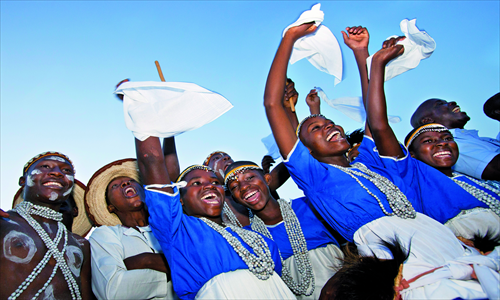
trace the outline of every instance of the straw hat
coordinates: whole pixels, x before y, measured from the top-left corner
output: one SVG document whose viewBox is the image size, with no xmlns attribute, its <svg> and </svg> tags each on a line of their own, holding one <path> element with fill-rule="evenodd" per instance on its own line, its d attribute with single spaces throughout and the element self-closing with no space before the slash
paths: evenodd
<svg viewBox="0 0 500 300">
<path fill-rule="evenodd" d="M 72 232 L 83 237 L 87 235 L 92 227 L 91 221 L 88 216 L 85 212 L 84 203 L 84 195 L 86 188 L 84 184 L 78 180 L 75 179 L 74 190 L 73 188 L 72 194 L 78 208 L 78 216 L 74 218 L 72 228 Z M 14 197 L 12 208 L 18 204 L 24 201 L 23 196 L 23 186 L 17 192 Z"/>
<path fill-rule="evenodd" d="M 85 208 L 94 225 L 99 226 L 103 225 L 110 226 L 120 225 L 122 224 L 118 217 L 114 213 L 110 213 L 107 208 L 106 197 L 106 190 L 109 183 L 114 179 L 118 177 L 129 177 L 141 183 L 136 159 L 129 158 L 115 161 L 106 165 L 94 173 L 94 174 L 89 181 L 85 193 Z"/>
</svg>

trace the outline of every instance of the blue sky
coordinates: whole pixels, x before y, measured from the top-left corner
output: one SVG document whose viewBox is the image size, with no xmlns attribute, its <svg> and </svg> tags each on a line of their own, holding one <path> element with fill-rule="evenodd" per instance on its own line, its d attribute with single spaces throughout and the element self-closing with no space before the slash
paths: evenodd
<svg viewBox="0 0 500 300">
<path fill-rule="evenodd" d="M 153 62 L 159 59 L 166 81 L 193 82 L 224 95 L 235 107 L 209 125 L 176 137 L 181 168 L 203 161 L 211 151 L 220 150 L 230 153 L 235 160 L 252 160 L 259 163 L 266 150 L 260 140 L 270 133 L 262 102 L 266 78 L 284 28 L 295 21 L 301 12 L 319 2 L 303 1 L 224 1 L 218 2 L 152 1 L 0 1 L 0 76 L 1 208 L 10 209 L 24 165 L 34 155 L 49 150 L 64 152 L 74 161 L 77 178 L 85 184 L 97 169 L 114 160 L 135 156 L 133 136 L 125 127 L 122 106 L 112 93 L 117 82 L 125 78 L 135 81 L 160 81 Z M 368 28 L 371 37 L 369 49 L 371 54 L 376 53 L 384 39 L 393 34 L 400 34 L 400 20 L 417 18 L 417 26 L 436 40 L 437 48 L 430 58 L 421 62 L 418 67 L 387 82 L 386 89 L 389 113 L 402 116 L 402 122 L 392 126 L 401 141 L 410 129 L 409 119 L 415 108 L 424 100 L 433 97 L 456 101 L 472 119 L 465 128 L 478 129 L 481 136 L 495 137 L 499 131 L 499 124 L 483 115 L 482 107 L 487 98 L 500 91 L 500 1 L 329 1 L 321 2 L 325 17 L 323 24 L 333 32 L 342 47 L 344 63 L 344 79 L 334 88 L 332 76 L 317 70 L 305 60 L 290 66 L 288 76 L 294 80 L 299 94 L 298 115 L 300 119 L 309 114 L 304 98 L 313 86 L 321 86 L 330 98 L 360 96 L 359 78 L 353 55 L 343 43 L 340 31 L 349 26 L 362 25 Z M 363 127 L 323 103 L 322 112 L 349 131 Z M 302 195 L 289 181 L 279 192 L 282 197 L 293 198 Z"/>
</svg>

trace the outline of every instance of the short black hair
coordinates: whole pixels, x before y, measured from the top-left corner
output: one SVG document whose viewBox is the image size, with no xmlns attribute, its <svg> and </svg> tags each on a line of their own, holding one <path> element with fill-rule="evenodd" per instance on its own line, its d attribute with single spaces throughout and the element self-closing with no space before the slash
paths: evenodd
<svg viewBox="0 0 500 300">
<path fill-rule="evenodd" d="M 346 137 L 347 140 L 351 146 L 351 147 L 355 144 L 360 143 L 362 142 L 365 131 L 361 128 L 359 128 L 350 133 L 347 134 Z"/>
</svg>

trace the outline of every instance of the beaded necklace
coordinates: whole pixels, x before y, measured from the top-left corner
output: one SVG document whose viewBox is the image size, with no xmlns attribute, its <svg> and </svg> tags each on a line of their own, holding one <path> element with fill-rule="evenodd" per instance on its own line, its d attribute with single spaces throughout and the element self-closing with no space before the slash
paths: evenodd
<svg viewBox="0 0 500 300">
<path fill-rule="evenodd" d="M 224 201 L 223 210 L 223 216 L 226 216 L 229 222 L 227 223 L 229 224 L 240 227 L 241 228 L 243 227 L 236 216 L 227 203 L 227 202 Z"/>
<path fill-rule="evenodd" d="M 376 199 L 384 214 L 391 216 L 395 215 L 403 219 L 416 217 L 416 213 L 412 205 L 398 187 L 385 177 L 378 174 L 370 170 L 362 163 L 353 163 L 350 168 L 340 166 L 331 164 L 334 167 L 346 173 L 356 180 L 361 187 L 367 191 L 367 193 Z M 356 176 L 359 176 L 369 180 L 386 196 L 390 207 L 394 213 L 387 212 L 380 199 L 365 186 Z M 360 169 L 358 171 L 354 169 L 354 168 Z"/>
<path fill-rule="evenodd" d="M 463 174 L 453 173 L 453 177 L 451 179 L 466 191 L 476 198 L 480 201 L 484 203 L 496 214 L 500 217 L 500 203 L 499 199 L 500 197 L 496 198 L 488 193 L 466 182 L 457 179 L 456 177 L 460 175 L 464 176 L 476 184 L 495 193 L 495 194 L 500 195 L 500 190 L 494 188 L 488 184 L 475 179 Z"/>
<path fill-rule="evenodd" d="M 227 241 L 246 264 L 251 272 L 260 280 L 266 280 L 273 274 L 275 265 L 270 252 L 269 247 L 262 236 L 257 233 L 231 225 L 227 225 L 230 229 L 238 235 L 246 244 L 250 246 L 255 254 L 253 254 L 243 246 L 239 240 L 220 225 L 204 217 L 199 218 L 206 223 L 210 227 L 219 233 Z"/>
<path fill-rule="evenodd" d="M 24 290 L 28 287 L 44 268 L 52 257 L 56 260 L 56 264 L 51 275 L 42 287 L 38 291 L 32 299 L 36 299 L 48 286 L 55 276 L 58 269 L 60 269 L 68 285 L 73 299 L 81 299 L 78 283 L 76 281 L 64 258 L 64 255 L 68 240 L 68 233 L 65 225 L 62 224 L 62 214 L 46 207 L 36 205 L 28 201 L 23 201 L 12 210 L 17 212 L 38 234 L 48 249 L 40 263 L 36 266 L 32 272 L 16 290 L 10 295 L 9 300 L 13 300 L 20 296 Z M 53 241 L 43 227 L 31 216 L 32 214 L 56 221 L 58 222 L 58 230 Z M 60 252 L 57 246 L 64 235 L 64 242 L 62 250 Z"/>
<path fill-rule="evenodd" d="M 285 227 L 292 248 L 300 279 L 298 283 L 296 283 L 289 269 L 283 263 L 283 259 L 280 251 L 280 256 L 282 263 L 282 279 L 292 291 L 297 295 L 311 296 L 315 289 L 315 279 L 304 235 L 297 217 L 290 204 L 286 201 L 282 199 L 278 199 L 279 204 Z M 265 224 L 258 216 L 253 216 L 251 219 L 251 226 L 253 230 L 258 232 L 273 240 L 272 236 Z"/>
</svg>

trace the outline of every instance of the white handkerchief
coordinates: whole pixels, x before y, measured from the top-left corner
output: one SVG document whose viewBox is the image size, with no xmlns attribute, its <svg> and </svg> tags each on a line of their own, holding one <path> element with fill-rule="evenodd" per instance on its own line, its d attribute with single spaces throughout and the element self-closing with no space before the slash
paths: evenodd
<svg viewBox="0 0 500 300">
<path fill-rule="evenodd" d="M 422 59 L 428 58 L 432 54 L 436 47 L 435 41 L 424 31 L 420 31 L 416 26 L 416 19 L 411 20 L 405 19 L 401 21 L 400 26 L 401 30 L 406 37 L 407 38 L 397 43 L 404 45 L 404 53 L 400 56 L 391 61 L 386 65 L 385 74 L 385 82 L 396 76 L 416 67 Z M 368 75 L 370 75 L 371 63 L 373 55 L 367 58 Z"/>
<path fill-rule="evenodd" d="M 310 10 L 303 12 L 297 21 L 290 25 L 283 31 L 283 37 L 287 30 L 293 27 L 306 23 L 314 22 L 318 29 L 313 33 L 299 39 L 295 42 L 289 63 L 293 64 L 306 57 L 311 64 L 321 71 L 329 74 L 335 76 L 334 85 L 338 84 L 342 79 L 342 56 L 339 44 L 332 32 L 325 25 L 320 25 L 324 18 L 324 14 L 320 9 L 320 4 L 316 4 Z"/>
<path fill-rule="evenodd" d="M 125 121 L 127 128 L 132 131 L 135 137 L 142 141 L 151 136 L 164 138 L 174 136 L 200 127 L 214 120 L 232 108 L 232 104 L 221 95 L 201 87 L 193 83 L 177 82 L 125 82 L 116 89 L 115 93 L 124 95 L 123 101 Z"/>
<path fill-rule="evenodd" d="M 267 155 L 271 156 L 274 160 L 276 160 L 281 157 L 281 155 L 279 151 L 279 149 L 274 138 L 273 134 L 271 134 L 261 139 L 262 142 L 265 146 L 268 151 Z"/>
<path fill-rule="evenodd" d="M 315 87 L 321 99 L 322 99 L 330 106 L 338 110 L 348 117 L 352 119 L 357 122 L 364 123 L 366 119 L 366 114 L 363 103 L 362 97 L 343 97 L 330 100 L 325 93 L 320 87 Z M 401 121 L 401 119 L 399 116 L 395 116 L 389 115 L 388 118 L 390 123 L 397 123 Z"/>
</svg>

